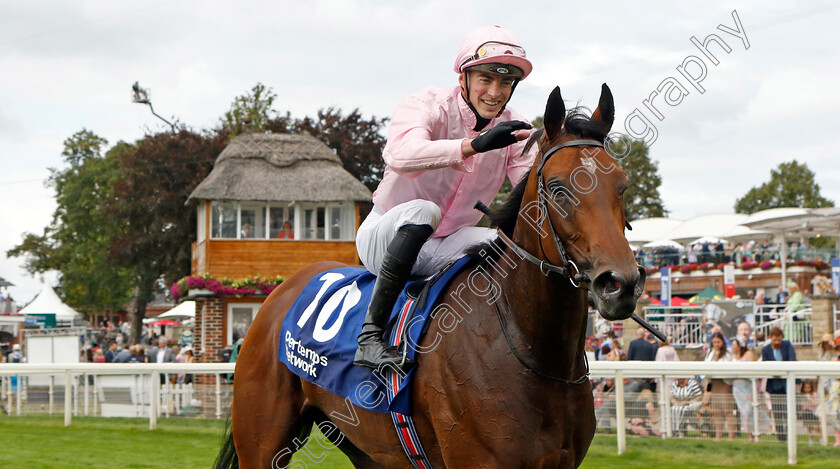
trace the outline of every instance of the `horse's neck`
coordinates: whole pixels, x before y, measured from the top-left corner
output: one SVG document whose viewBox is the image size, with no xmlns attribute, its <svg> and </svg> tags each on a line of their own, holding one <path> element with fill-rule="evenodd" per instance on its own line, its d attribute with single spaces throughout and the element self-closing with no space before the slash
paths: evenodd
<svg viewBox="0 0 840 469">
<path fill-rule="evenodd" d="M 505 319 L 515 347 L 524 347 L 526 355 L 538 370 L 563 378 L 576 378 L 583 373 L 583 344 L 586 322 L 586 296 L 583 290 L 573 287 L 569 281 L 553 274 L 549 277 L 544 276 L 537 266 L 517 257 L 508 250 L 505 254 L 516 260 L 516 267 L 503 277 L 496 272 L 502 290 L 501 307 L 508 312 Z"/>
</svg>

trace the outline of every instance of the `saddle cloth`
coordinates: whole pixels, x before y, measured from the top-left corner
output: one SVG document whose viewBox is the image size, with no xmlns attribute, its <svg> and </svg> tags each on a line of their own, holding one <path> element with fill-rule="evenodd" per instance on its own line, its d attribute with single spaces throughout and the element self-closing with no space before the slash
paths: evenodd
<svg viewBox="0 0 840 469">
<path fill-rule="evenodd" d="M 346 267 L 323 272 L 313 277 L 292 306 L 284 320 L 277 358 L 292 372 L 305 380 L 347 399 L 355 405 L 381 413 L 395 412 L 410 416 L 409 385 L 415 369 L 409 370 L 395 389 L 388 378 L 389 369 L 379 370 L 353 365 L 358 336 L 361 331 L 367 307 L 371 299 L 375 276 L 364 268 Z M 416 347 L 426 329 L 425 324 L 435 306 L 435 301 L 455 275 L 470 261 L 465 256 L 431 278 L 409 283 L 400 296 L 392 313 L 389 330 L 395 326 L 405 331 L 400 351 L 408 344 L 407 357 L 416 360 Z M 414 308 L 407 314 L 403 314 L 399 325 L 395 320 L 405 308 Z M 420 289 L 418 283 L 426 283 L 425 288 L 418 298 L 415 292 Z"/>
</svg>

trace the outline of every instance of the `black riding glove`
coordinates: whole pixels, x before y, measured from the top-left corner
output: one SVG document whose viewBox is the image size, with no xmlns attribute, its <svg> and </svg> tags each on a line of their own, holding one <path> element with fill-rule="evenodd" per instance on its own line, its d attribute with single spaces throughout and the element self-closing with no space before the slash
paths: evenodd
<svg viewBox="0 0 840 469">
<path fill-rule="evenodd" d="M 531 125 L 522 121 L 505 121 L 492 128 L 482 132 L 472 140 L 471 145 L 476 152 L 481 153 L 505 147 L 518 142 L 513 132 L 517 130 L 532 129 Z"/>
</svg>

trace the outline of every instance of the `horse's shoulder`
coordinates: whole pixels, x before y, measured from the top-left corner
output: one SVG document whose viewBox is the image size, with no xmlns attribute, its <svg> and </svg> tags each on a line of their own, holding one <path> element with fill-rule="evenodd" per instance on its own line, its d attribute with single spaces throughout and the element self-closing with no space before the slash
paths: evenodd
<svg viewBox="0 0 840 469">
<path fill-rule="evenodd" d="M 280 286 L 284 290 L 302 290 L 312 278 L 321 273 L 326 271 L 340 268 L 349 267 L 349 265 L 343 263 L 332 261 L 322 261 L 305 266 L 286 279 Z"/>
</svg>

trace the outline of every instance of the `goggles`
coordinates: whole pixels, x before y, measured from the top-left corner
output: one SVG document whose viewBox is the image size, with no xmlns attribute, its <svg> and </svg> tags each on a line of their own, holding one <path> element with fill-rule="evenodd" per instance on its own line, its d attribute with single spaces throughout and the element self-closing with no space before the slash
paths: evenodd
<svg viewBox="0 0 840 469">
<path fill-rule="evenodd" d="M 469 68 L 469 70 L 479 70 L 502 76 L 508 76 L 514 79 L 519 79 L 523 77 L 524 73 L 522 69 L 513 65 L 497 63 L 484 63 Z"/>
<path fill-rule="evenodd" d="M 508 55 L 525 59 L 526 55 L 525 51 L 522 47 L 512 44 L 493 41 L 489 41 L 480 45 L 476 50 L 475 54 L 461 63 L 461 70 L 469 63 L 475 61 L 487 58 L 503 57 Z"/>
</svg>

